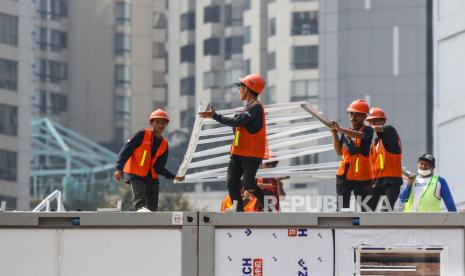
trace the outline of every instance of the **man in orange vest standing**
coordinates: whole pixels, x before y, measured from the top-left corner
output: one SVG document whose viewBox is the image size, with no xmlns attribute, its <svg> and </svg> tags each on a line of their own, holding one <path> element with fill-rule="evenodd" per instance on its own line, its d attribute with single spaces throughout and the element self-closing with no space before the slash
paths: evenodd
<svg viewBox="0 0 465 276">
<path fill-rule="evenodd" d="M 216 113 L 212 106 L 206 112 L 199 112 L 199 115 L 204 118 L 212 118 L 220 123 L 233 127 L 234 137 L 230 153 L 231 157 L 229 162 L 226 180 L 229 194 L 232 200 L 237 202 L 236 212 L 244 212 L 244 207 L 240 191 L 242 186 L 247 191 L 253 194 L 259 201 L 260 207 L 264 207 L 264 192 L 257 186 L 255 178 L 257 171 L 265 155 L 266 149 L 266 121 L 264 108 L 258 98 L 259 95 L 263 93 L 265 86 L 265 81 L 259 74 L 251 74 L 240 79 L 235 84 L 239 87 L 240 99 L 247 102 L 243 111 L 230 118 Z"/>
<path fill-rule="evenodd" d="M 156 211 L 158 207 L 159 185 L 158 175 L 162 175 L 168 179 L 175 179 L 179 181 L 183 181 L 185 177 L 177 177 L 165 168 L 168 157 L 168 141 L 161 135 L 169 122 L 169 118 L 167 113 L 161 109 L 157 109 L 149 116 L 149 122 L 152 128 L 143 129 L 138 132 L 130 139 L 125 144 L 119 153 L 116 163 L 116 170 L 114 174 L 115 180 L 119 182 L 123 177 L 123 171 L 126 175 L 125 183 L 130 184 L 133 192 L 133 207 L 136 211 L 141 212 Z"/>
<path fill-rule="evenodd" d="M 374 131 L 370 126 L 363 125 L 369 111 L 369 106 L 367 102 L 361 98 L 352 102 L 347 109 L 348 115 L 352 127 L 351 129 L 341 128 L 334 120 L 330 129 L 333 135 L 333 144 L 335 152 L 340 156 L 342 156 L 342 160 L 336 174 L 337 174 L 336 188 L 338 196 L 342 196 L 343 208 L 350 208 L 350 199 L 352 191 L 356 197 L 360 197 L 361 201 L 368 206 L 370 198 L 366 200 L 367 196 L 371 196 L 373 179 L 372 164 L 370 154 L 370 149 Z M 341 137 L 338 136 L 338 132 L 342 133 Z M 361 209 L 365 211 L 366 207 Z"/>
<path fill-rule="evenodd" d="M 374 179 L 373 190 L 372 207 L 375 211 L 381 196 L 387 196 L 388 201 L 390 206 L 385 206 L 389 210 L 393 210 L 394 205 L 398 198 L 400 192 L 400 188 L 403 183 L 402 174 L 402 155 L 401 142 L 398 134 L 395 128 L 390 125 L 385 125 L 387 118 L 384 111 L 378 107 L 372 107 L 366 120 L 367 120 L 377 134 L 377 137 L 374 142 L 371 149 L 371 156 L 373 164 Z"/>
</svg>

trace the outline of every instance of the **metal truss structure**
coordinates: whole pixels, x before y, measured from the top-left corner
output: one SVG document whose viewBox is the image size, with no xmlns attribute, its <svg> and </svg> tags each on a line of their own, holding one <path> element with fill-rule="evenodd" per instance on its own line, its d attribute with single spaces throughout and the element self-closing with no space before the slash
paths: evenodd
<svg viewBox="0 0 465 276">
<path fill-rule="evenodd" d="M 31 194 L 33 198 L 43 198 L 52 192 L 57 189 L 63 191 L 63 198 L 66 199 L 70 189 L 74 187 L 86 192 L 91 191 L 93 183 L 97 181 L 103 181 L 110 184 L 114 182 L 112 179 L 112 172 L 114 168 L 114 163 L 117 157 L 115 153 L 78 133 L 71 130 L 52 121 L 47 118 L 41 118 L 31 120 L 32 133 L 31 137 L 32 159 L 30 168 L 31 182 Z"/>
<path fill-rule="evenodd" d="M 323 144 L 321 140 L 332 136 L 320 118 L 315 118 L 306 108 L 309 104 L 305 102 L 292 102 L 290 103 L 273 104 L 265 106 L 268 149 L 270 153 L 270 161 L 279 161 L 305 157 L 332 150 L 333 144 Z M 231 127 L 222 125 L 211 119 L 204 119 L 197 115 L 188 147 L 183 161 L 177 175 L 185 175 L 185 182 L 212 182 L 225 180 L 230 148 L 233 138 L 233 133 Z M 311 178 L 326 179 L 334 177 L 338 162 L 325 163 L 309 162 L 307 164 L 280 166 L 274 168 L 260 169 L 256 177 L 276 177 L 295 176 Z M 219 114 L 232 117 L 237 112 L 241 111 L 241 107 L 235 109 L 215 111 Z M 205 110 L 204 106 L 200 105 L 198 110 Z"/>
</svg>

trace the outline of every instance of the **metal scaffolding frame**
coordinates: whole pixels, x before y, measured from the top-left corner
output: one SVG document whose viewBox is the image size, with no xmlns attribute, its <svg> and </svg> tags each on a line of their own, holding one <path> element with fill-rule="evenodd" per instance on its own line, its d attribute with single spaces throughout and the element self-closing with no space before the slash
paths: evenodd
<svg viewBox="0 0 465 276">
<path fill-rule="evenodd" d="M 112 172 L 117 154 L 82 135 L 46 118 L 40 118 L 31 120 L 31 144 L 32 152 L 31 169 L 30 173 L 31 177 L 31 193 L 34 198 L 43 197 L 58 189 L 63 191 L 63 197 L 65 200 L 68 192 L 69 185 L 82 185 L 83 189 L 89 190 L 96 179 L 112 182 Z"/>
</svg>

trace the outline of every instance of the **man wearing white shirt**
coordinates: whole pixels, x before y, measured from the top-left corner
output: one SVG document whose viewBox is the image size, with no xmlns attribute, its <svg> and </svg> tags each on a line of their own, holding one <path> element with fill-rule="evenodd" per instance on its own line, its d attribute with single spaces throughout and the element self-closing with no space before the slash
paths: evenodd
<svg viewBox="0 0 465 276">
<path fill-rule="evenodd" d="M 435 166 L 435 158 L 430 154 L 424 154 L 418 158 L 418 174 L 415 178 L 410 178 L 408 184 L 400 195 L 400 201 L 405 202 L 404 212 L 440 212 L 441 200 L 444 202 L 449 212 L 456 212 L 457 210 L 454 201 L 447 183 L 445 179 L 433 173 Z"/>
</svg>

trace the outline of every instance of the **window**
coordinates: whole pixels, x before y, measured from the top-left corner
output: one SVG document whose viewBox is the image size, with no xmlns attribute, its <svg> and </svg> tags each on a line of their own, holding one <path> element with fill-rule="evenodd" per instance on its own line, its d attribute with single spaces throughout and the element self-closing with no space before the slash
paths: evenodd
<svg viewBox="0 0 465 276">
<path fill-rule="evenodd" d="M 251 0 L 244 0 L 244 11 L 250 10 L 251 8 Z"/>
<path fill-rule="evenodd" d="M 130 76 L 130 70 L 129 66 L 121 65 L 116 65 L 115 70 L 115 85 L 119 87 L 124 87 L 128 88 L 129 87 L 131 83 Z"/>
<path fill-rule="evenodd" d="M 164 87 L 165 85 L 165 73 L 163 72 L 158 71 L 154 71 L 153 74 L 153 80 L 152 87 Z"/>
<path fill-rule="evenodd" d="M 41 115 L 46 115 L 47 113 L 47 92 L 45 91 L 39 91 L 39 111 Z"/>
<path fill-rule="evenodd" d="M 17 62 L 15 61 L 0 58 L 0 89 L 4 89 L 13 91 L 17 91 L 18 68 Z"/>
<path fill-rule="evenodd" d="M 291 69 L 313 69 L 318 67 L 318 46 L 294 46 L 292 49 L 292 60 Z"/>
<path fill-rule="evenodd" d="M 267 65 L 267 70 L 273 70 L 275 69 L 275 65 L 276 53 L 274 52 L 270 52 L 272 53 L 267 53 L 267 61 L 266 59 Z"/>
<path fill-rule="evenodd" d="M 16 16 L 0 13 L 0 43 L 2 43 L 12 45 L 18 45 L 18 17 Z"/>
<path fill-rule="evenodd" d="M 67 80 L 67 64 L 61 62 L 45 60 L 40 58 L 39 63 L 39 69 L 38 73 L 40 81 L 45 82 L 50 81 L 51 83 L 55 83 L 59 84 L 62 81 Z"/>
<path fill-rule="evenodd" d="M 180 82 L 181 95 L 195 95 L 195 77 L 185 77 L 187 78 L 182 78 Z"/>
<path fill-rule="evenodd" d="M 244 44 L 250 43 L 251 41 L 251 26 L 245 26 L 244 31 Z"/>
<path fill-rule="evenodd" d="M 117 24 L 121 25 L 127 23 L 131 21 L 131 8 L 130 4 L 123 2 L 117 2 L 115 5 L 115 19 L 117 23 Z"/>
<path fill-rule="evenodd" d="M 266 88 L 266 93 L 263 94 L 264 98 L 263 97 L 264 102 L 268 103 L 268 104 L 277 102 L 276 101 L 276 87 L 277 86 L 273 85 Z"/>
<path fill-rule="evenodd" d="M 293 12 L 292 17 L 291 34 L 294 35 L 305 35 L 318 34 L 318 12 L 314 11 L 315 12 Z"/>
<path fill-rule="evenodd" d="M 232 36 L 234 37 L 230 37 L 226 38 L 225 43 L 225 56 L 226 60 L 229 60 L 230 59 L 232 54 L 235 54 L 242 53 L 243 49 L 242 49 L 244 38 L 243 36 Z"/>
<path fill-rule="evenodd" d="M 47 31 L 47 29 L 45 28 L 40 28 L 39 31 L 38 44 L 40 49 L 42 50 L 46 50 L 48 46 Z"/>
<path fill-rule="evenodd" d="M 251 61 L 252 60 L 248 59 L 244 61 L 244 75 L 249 75 L 251 71 Z"/>
<path fill-rule="evenodd" d="M 60 51 L 67 48 L 67 33 L 59 30 L 51 30 L 51 42 L 50 44 L 51 50 L 56 51 Z"/>
<path fill-rule="evenodd" d="M 58 20 L 62 18 L 64 18 L 68 16 L 68 5 L 67 0 L 51 0 L 50 4 L 51 10 L 50 15 L 51 13 L 51 19 L 54 20 Z"/>
<path fill-rule="evenodd" d="M 208 6 L 204 8 L 204 23 L 210 23 L 208 22 L 215 23 L 219 23 L 220 21 L 220 7 L 216 5 L 214 6 Z"/>
<path fill-rule="evenodd" d="M 165 56 L 165 46 L 164 42 L 153 42 L 153 50 L 152 48 L 153 53 L 153 57 L 156 58 L 164 58 Z"/>
<path fill-rule="evenodd" d="M 67 99 L 66 95 L 61 94 L 57 93 L 50 93 L 51 111 L 53 115 L 58 115 L 66 111 L 67 109 Z"/>
<path fill-rule="evenodd" d="M 49 61 L 48 65 L 49 67 L 49 78 L 50 82 L 55 83 L 59 83 L 62 81 L 67 79 L 67 64 L 61 62 L 53 61 Z"/>
<path fill-rule="evenodd" d="M 0 104 L 0 134 L 13 136 L 17 136 L 18 122 L 18 110 L 17 106 L 15 106 L 4 104 Z"/>
<path fill-rule="evenodd" d="M 166 18 L 164 13 L 154 13 L 153 16 L 153 28 L 156 29 L 164 29 L 166 26 Z"/>
<path fill-rule="evenodd" d="M 241 69 L 231 69 L 233 70 L 229 70 L 225 71 L 225 83 L 224 81 L 225 86 L 234 86 L 234 91 L 236 91 L 236 86 L 232 85 L 236 82 L 242 77 L 243 73 Z"/>
<path fill-rule="evenodd" d="M 130 99 L 129 97 L 121 96 L 116 96 L 115 101 L 115 112 L 118 114 L 125 114 L 129 115 L 130 111 Z"/>
<path fill-rule="evenodd" d="M 47 62 L 48 61 L 44 59 L 40 59 L 39 62 L 38 75 L 41 82 L 46 82 L 48 78 Z"/>
<path fill-rule="evenodd" d="M 131 38 L 129 35 L 122 33 L 118 33 L 116 34 L 115 35 L 115 55 L 119 56 L 123 56 L 131 52 Z"/>
<path fill-rule="evenodd" d="M 181 63 L 184 62 L 195 62 L 195 45 L 191 45 L 188 45 L 181 47 Z"/>
<path fill-rule="evenodd" d="M 186 30 L 195 30 L 195 13 L 192 11 L 191 11 L 181 15 L 181 31 Z"/>
<path fill-rule="evenodd" d="M 225 5 L 225 25 L 226 27 L 235 26 L 242 26 L 243 13 L 242 8 L 240 5 L 236 5 L 229 4 Z"/>
<path fill-rule="evenodd" d="M 318 81 L 316 80 L 295 80 L 291 82 L 291 101 L 306 101 L 310 99 L 316 99 L 318 96 Z"/>
<path fill-rule="evenodd" d="M 195 118 L 194 114 L 196 114 L 195 110 L 187 109 L 189 110 L 181 111 L 181 127 L 184 128 L 192 128 L 195 120 Z"/>
<path fill-rule="evenodd" d="M 209 72 L 205 72 L 203 76 L 203 88 L 206 89 L 213 88 L 217 88 L 221 86 L 222 82 L 221 80 L 222 80 L 220 72 L 215 71 L 211 71 Z"/>
<path fill-rule="evenodd" d="M 14 197 L 7 196 L 3 195 L 0 195 L 0 202 L 3 201 L 7 202 L 6 203 L 6 209 L 9 210 L 16 210 L 17 203 L 17 199 Z"/>
<path fill-rule="evenodd" d="M 211 38 L 204 40 L 204 56 L 211 55 L 219 55 L 220 51 L 220 42 L 219 38 Z"/>
<path fill-rule="evenodd" d="M 48 12 L 47 0 L 39 0 L 38 4 L 37 11 L 41 18 L 47 18 Z"/>
<path fill-rule="evenodd" d="M 268 36 L 270 37 L 275 35 L 276 33 L 276 18 L 270 18 L 268 21 Z"/>
<path fill-rule="evenodd" d="M 17 154 L 16 152 L 0 149 L 0 179 L 6 180 L 9 181 L 16 181 L 17 179 Z"/>
<path fill-rule="evenodd" d="M 50 49 L 54 51 L 60 51 L 67 48 L 67 33 L 60 30 L 52 29 L 49 30 L 45 28 L 39 28 L 39 33 L 38 42 L 37 42 L 41 50 L 45 50 Z"/>
</svg>

